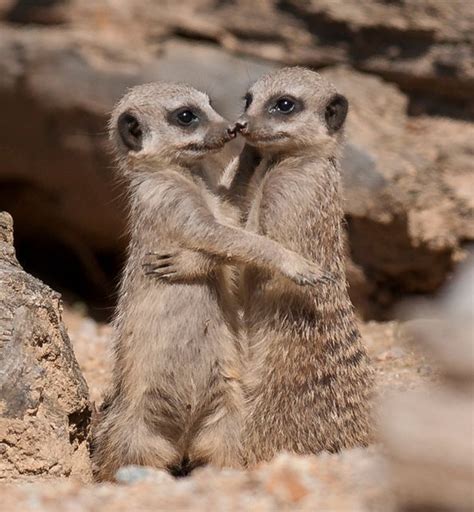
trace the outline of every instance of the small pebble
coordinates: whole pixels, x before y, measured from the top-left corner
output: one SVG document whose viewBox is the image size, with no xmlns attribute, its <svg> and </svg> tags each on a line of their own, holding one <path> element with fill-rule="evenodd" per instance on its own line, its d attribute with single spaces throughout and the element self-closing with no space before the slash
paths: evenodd
<svg viewBox="0 0 474 512">
<path fill-rule="evenodd" d="M 137 483 L 137 482 L 152 481 L 156 483 L 163 483 L 168 482 L 173 479 L 167 472 L 158 470 L 148 467 L 133 465 L 129 465 L 120 468 L 116 473 L 115 478 L 118 483 L 129 485 Z"/>
</svg>

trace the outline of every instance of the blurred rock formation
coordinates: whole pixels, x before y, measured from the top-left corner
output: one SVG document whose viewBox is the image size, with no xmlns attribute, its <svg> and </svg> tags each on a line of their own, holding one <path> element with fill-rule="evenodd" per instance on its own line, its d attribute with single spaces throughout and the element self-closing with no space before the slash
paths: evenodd
<svg viewBox="0 0 474 512">
<path fill-rule="evenodd" d="M 122 261 L 126 239 L 122 184 L 115 182 L 105 134 L 107 114 L 118 97 L 131 85 L 157 79 L 185 80 L 211 92 L 219 111 L 233 119 L 241 107 L 239 100 L 247 85 L 265 71 L 282 64 L 300 64 L 322 70 L 349 96 L 351 103 L 345 164 L 348 264 L 352 296 L 362 316 L 382 319 L 393 303 L 407 294 L 435 292 L 463 254 L 463 245 L 473 238 L 473 171 L 474 3 L 457 0 L 446 2 L 435 0 L 365 0 L 362 7 L 358 0 L 268 0 L 256 1 L 198 0 L 88 0 L 0 0 L 0 152 L 0 207 L 11 212 L 15 219 L 18 257 L 26 267 L 56 287 L 95 303 L 113 305 L 116 276 Z"/>
<path fill-rule="evenodd" d="M 470 261 L 456 277 L 455 281 L 436 306 L 429 308 L 414 308 L 415 316 L 431 317 L 431 320 L 414 320 L 410 329 L 415 340 L 421 342 L 437 362 L 440 369 L 440 382 L 388 401 L 384 407 L 382 428 L 401 510 L 413 512 L 432 510 L 440 510 L 448 512 L 468 512 L 474 509 L 474 294 L 474 261 Z"/>
</svg>

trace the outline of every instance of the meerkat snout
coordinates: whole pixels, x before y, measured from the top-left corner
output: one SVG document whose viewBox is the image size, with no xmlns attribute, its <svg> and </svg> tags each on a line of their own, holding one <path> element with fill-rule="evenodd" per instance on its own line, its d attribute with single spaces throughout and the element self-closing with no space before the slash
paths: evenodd
<svg viewBox="0 0 474 512">
<path fill-rule="evenodd" d="M 248 123 L 246 120 L 240 119 L 235 123 L 234 128 L 235 133 L 237 133 L 238 132 L 244 134 L 247 129 Z"/>
<path fill-rule="evenodd" d="M 230 125 L 227 129 L 227 132 L 230 140 L 236 137 L 239 130 L 238 129 L 235 123 L 234 125 Z"/>
<path fill-rule="evenodd" d="M 254 84 L 244 97 L 245 103 L 244 112 L 235 124 L 235 130 L 243 135 L 251 145 L 257 145 L 262 149 L 285 151 L 307 147 L 323 147 L 334 146 L 344 125 L 348 110 L 348 101 L 344 96 L 336 92 L 335 88 L 317 73 L 303 68 L 284 68 L 274 73 L 264 77 Z M 331 139 L 335 139 L 333 144 Z"/>
<path fill-rule="evenodd" d="M 172 163 L 188 163 L 205 157 L 208 153 L 218 151 L 236 135 L 234 128 L 211 107 L 209 97 L 204 93 L 184 84 L 158 82 L 134 87 L 122 98 L 113 111 L 109 125 L 110 137 L 122 168 L 135 170 L 152 163 L 155 169 L 157 161 L 165 165 Z"/>
</svg>

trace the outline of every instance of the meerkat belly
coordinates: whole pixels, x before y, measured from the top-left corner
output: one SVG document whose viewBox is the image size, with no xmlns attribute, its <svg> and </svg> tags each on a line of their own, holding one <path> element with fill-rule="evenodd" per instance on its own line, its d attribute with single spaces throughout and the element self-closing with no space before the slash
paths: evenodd
<svg viewBox="0 0 474 512">
<path fill-rule="evenodd" d="M 276 171 L 262 187 L 262 195 L 253 219 L 257 231 L 305 257 L 316 261 L 333 274 L 334 282 L 308 287 L 299 287 L 279 276 L 264 276 L 251 270 L 246 270 L 246 287 L 249 291 L 244 306 L 244 317 L 250 344 L 250 369 L 246 375 L 250 413 L 246 426 L 247 451 L 250 461 L 270 458 L 276 451 L 284 449 L 304 453 L 317 452 L 323 449 L 334 450 L 367 442 L 368 422 L 367 405 L 371 373 L 353 314 L 345 283 L 340 223 L 342 216 L 331 192 L 332 184 L 326 179 L 325 189 L 305 175 L 306 185 L 302 186 L 302 173 L 283 182 Z"/>
<path fill-rule="evenodd" d="M 251 357 L 257 362 L 251 366 L 256 369 L 264 368 L 268 363 L 269 354 L 277 358 L 281 348 L 265 341 L 271 339 L 279 340 L 284 337 L 290 340 L 302 336 L 312 337 L 318 328 L 318 319 L 316 292 L 314 288 L 300 287 L 281 276 L 267 274 L 258 270 L 247 268 L 243 275 L 244 301 L 244 316 L 251 348 Z M 314 254 L 317 243 L 318 229 L 314 211 L 318 207 L 314 202 L 315 193 L 310 179 L 302 174 L 290 175 L 279 171 L 278 167 L 269 171 L 258 190 L 248 217 L 247 228 L 278 242 L 283 246 L 311 260 L 315 260 Z M 282 364 L 281 375 L 286 371 Z M 292 348 L 288 346 L 284 350 Z"/>
<path fill-rule="evenodd" d="M 202 285 L 150 285 L 134 292 L 129 292 L 129 309 L 123 312 L 122 328 L 127 335 L 125 343 L 134 349 L 128 351 L 125 379 L 129 384 L 126 388 L 131 389 L 129 399 L 131 403 L 142 400 L 150 422 L 158 429 L 164 429 L 165 422 L 175 429 L 175 434 L 182 432 L 201 415 L 205 415 L 204 408 L 212 406 L 209 399 L 209 390 L 222 376 L 237 358 L 234 342 L 233 328 L 222 313 L 218 303 L 217 293 L 210 286 Z"/>
</svg>

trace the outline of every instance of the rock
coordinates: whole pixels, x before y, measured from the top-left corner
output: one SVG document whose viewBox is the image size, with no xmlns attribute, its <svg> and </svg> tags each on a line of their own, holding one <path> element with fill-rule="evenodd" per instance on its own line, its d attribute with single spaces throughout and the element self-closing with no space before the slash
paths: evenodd
<svg viewBox="0 0 474 512">
<path fill-rule="evenodd" d="M 173 482 L 173 478 L 167 471 L 159 471 L 149 467 L 131 465 L 122 467 L 118 470 L 115 476 L 116 482 L 120 484 L 132 484 L 145 481 L 152 481 L 156 484 L 164 484 L 168 485 Z"/>
<path fill-rule="evenodd" d="M 307 65 L 318 68 L 345 62 L 355 69 L 376 74 L 400 86 L 411 94 L 414 108 L 432 108 L 455 112 L 462 116 L 474 114 L 474 105 L 471 92 L 474 83 L 473 51 L 474 5 L 463 0 L 444 2 L 437 0 L 419 0 L 413 3 L 366 0 L 362 9 L 358 0 L 346 0 L 342 2 L 331 0 L 306 1 L 296 0 L 254 2 L 250 0 L 241 0 L 237 2 L 221 2 L 217 0 L 198 2 L 192 1 L 183 2 L 187 7 L 171 12 L 168 19 L 175 31 L 195 39 L 210 38 L 231 51 L 252 55 L 286 64 Z"/>
<path fill-rule="evenodd" d="M 418 345 L 413 343 L 412 336 L 406 324 L 394 321 L 390 322 L 372 322 L 361 323 L 360 328 L 363 340 L 376 372 L 376 384 L 379 401 L 383 402 L 390 393 L 418 389 L 425 384 L 437 379 L 437 369 L 433 362 Z"/>
<path fill-rule="evenodd" d="M 456 276 L 456 280 L 438 303 L 428 309 L 412 307 L 411 316 L 430 315 L 435 321 L 414 321 L 411 325 L 412 336 L 430 352 L 440 368 L 441 379 L 438 385 L 428 385 L 406 395 L 394 397 L 386 403 L 381 414 L 383 437 L 387 449 L 395 486 L 401 510 L 426 510 L 471 511 L 474 505 L 474 446 L 471 438 L 474 428 L 474 338 L 474 319 L 472 305 L 472 293 L 474 282 L 474 265 L 472 261 Z"/>
<path fill-rule="evenodd" d="M 473 237 L 472 218 L 472 194 L 462 194 L 471 184 L 474 173 L 471 142 L 474 136 L 474 126 L 469 123 L 438 118 L 421 117 L 414 119 L 407 117 L 407 98 L 396 88 L 375 77 L 355 72 L 343 67 L 335 67 L 322 72 L 349 97 L 350 107 L 347 129 L 348 143 L 343 161 L 344 180 L 346 201 L 345 207 L 351 256 L 355 264 L 362 269 L 367 280 L 375 284 L 370 291 L 373 308 L 370 316 L 376 316 L 404 294 L 431 293 L 439 288 L 463 253 L 462 244 Z M 451 191 L 447 193 L 447 183 L 451 183 Z"/>
<path fill-rule="evenodd" d="M 67 5 L 70 0 L 16 0 L 10 8 L 7 14 L 7 20 L 16 23 L 36 23 L 44 25 L 58 24 L 66 21 L 65 13 Z"/>
<path fill-rule="evenodd" d="M 91 478 L 88 447 L 91 412 L 87 387 L 78 366 L 61 317 L 60 296 L 38 280 L 24 272 L 15 258 L 13 244 L 12 218 L 3 211 L 0 216 L 0 449 L 2 453 L 0 461 L 0 480 L 37 477 L 58 477 L 73 476 L 87 481 Z"/>
</svg>

